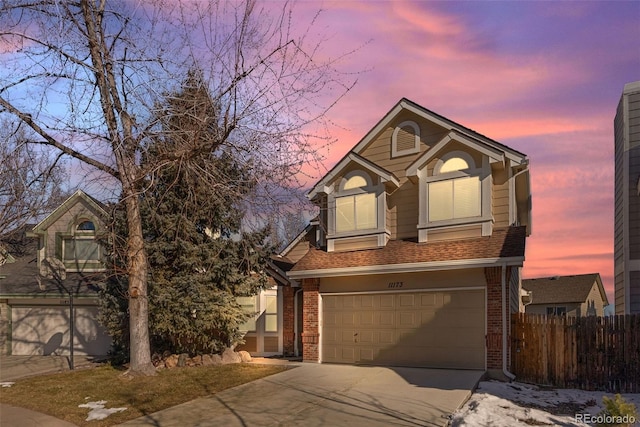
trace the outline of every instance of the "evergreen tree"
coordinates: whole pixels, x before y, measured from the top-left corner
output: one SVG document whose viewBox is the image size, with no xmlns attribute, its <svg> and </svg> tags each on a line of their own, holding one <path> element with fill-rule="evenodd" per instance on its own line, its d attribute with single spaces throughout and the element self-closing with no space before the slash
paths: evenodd
<svg viewBox="0 0 640 427">
<path fill-rule="evenodd" d="M 265 267 L 270 251 L 267 229 L 253 232 L 242 232 L 243 203 L 254 187 L 249 170 L 237 161 L 231 147 L 215 143 L 227 139 L 218 134 L 220 115 L 197 73 L 192 71 L 179 92 L 166 97 L 166 104 L 159 109 L 158 124 L 162 137 L 151 136 L 142 164 L 159 165 L 166 154 L 190 153 L 179 162 L 168 162 L 166 166 L 149 170 L 140 202 L 149 266 L 149 324 L 152 347 L 155 352 L 167 350 L 178 353 L 215 352 L 240 340 L 239 327 L 248 317 L 237 302 L 236 297 L 253 295 L 268 284 Z M 103 320 L 119 346 L 127 344 L 125 305 L 126 277 L 116 274 L 105 290 Z M 114 272 L 121 261 L 117 243 L 113 258 Z M 116 212 L 114 227 L 121 229 L 123 214 Z M 211 177 L 215 177 L 216 187 L 203 186 L 200 182 L 212 182 Z"/>
</svg>

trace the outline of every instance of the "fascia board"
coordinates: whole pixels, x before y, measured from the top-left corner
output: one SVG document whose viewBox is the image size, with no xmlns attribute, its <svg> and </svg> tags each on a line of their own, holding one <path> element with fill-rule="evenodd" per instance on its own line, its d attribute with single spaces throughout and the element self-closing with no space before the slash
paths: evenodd
<svg viewBox="0 0 640 427">
<path fill-rule="evenodd" d="M 352 162 L 356 163 L 365 169 L 381 177 L 388 182 L 393 183 L 397 188 L 400 185 L 398 180 L 394 175 L 354 153 L 350 152 L 320 181 L 315 186 L 306 196 L 311 200 L 317 195 L 322 192 L 326 192 L 327 184 L 333 180 L 348 164 Z"/>
<path fill-rule="evenodd" d="M 468 147 L 485 155 L 495 162 L 504 162 L 504 153 L 498 150 L 494 149 L 479 141 L 475 141 L 454 130 L 452 130 L 430 149 L 417 159 L 408 167 L 406 172 L 407 176 L 416 176 L 419 169 L 422 169 L 424 165 L 430 161 L 434 156 L 450 143 L 453 141 L 461 143 Z"/>
<path fill-rule="evenodd" d="M 294 246 L 298 244 L 302 239 L 310 230 L 313 224 L 309 224 L 278 254 L 281 256 L 285 256 L 292 250 Z"/>
<path fill-rule="evenodd" d="M 463 260 L 440 261 L 419 263 L 410 263 L 352 267 L 296 271 L 291 271 L 286 274 L 291 278 L 295 279 L 351 276 L 379 274 L 420 272 L 463 269 L 472 268 L 487 267 L 499 265 L 516 266 L 522 266 L 524 261 L 524 257 L 509 257 L 504 258 L 467 259 Z"/>
</svg>

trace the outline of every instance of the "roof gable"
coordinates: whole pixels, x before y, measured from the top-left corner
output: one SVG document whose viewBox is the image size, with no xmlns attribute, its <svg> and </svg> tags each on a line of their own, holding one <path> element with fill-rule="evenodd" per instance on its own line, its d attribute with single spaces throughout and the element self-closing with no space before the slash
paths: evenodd
<svg viewBox="0 0 640 427">
<path fill-rule="evenodd" d="M 452 131 L 490 147 L 499 152 L 516 164 L 526 163 L 526 155 L 508 147 L 498 142 L 429 110 L 405 98 L 402 98 L 362 139 L 351 151 L 355 153 L 359 154 L 404 110 L 408 111 L 445 129 Z"/>
<path fill-rule="evenodd" d="M 392 173 L 359 155 L 355 153 L 350 152 L 327 173 L 312 189 L 307 195 L 308 199 L 312 199 L 321 193 L 329 193 L 330 189 L 328 187 L 341 172 L 350 165 L 354 163 L 363 169 L 379 177 L 382 182 L 394 189 L 400 186 L 398 178 Z"/>
<path fill-rule="evenodd" d="M 81 190 L 78 190 L 66 200 L 57 208 L 33 228 L 32 232 L 38 234 L 45 231 L 63 215 L 67 212 L 74 206 L 82 201 L 83 201 L 94 210 L 97 215 L 104 218 L 108 215 L 102 204 L 92 197 L 88 195 Z"/>
<path fill-rule="evenodd" d="M 411 164 L 407 169 L 407 176 L 413 176 L 417 175 L 418 170 L 422 168 L 442 150 L 453 142 L 458 142 L 468 147 L 485 155 L 490 159 L 490 163 L 500 162 L 504 162 L 504 153 L 499 150 L 484 143 L 478 140 L 462 134 L 454 129 L 451 131 L 437 143 Z"/>
<path fill-rule="evenodd" d="M 608 305 L 608 299 L 603 287 L 599 273 L 563 276 L 556 276 L 544 278 L 530 279 L 526 279 L 522 281 L 522 287 L 528 291 L 532 291 L 532 304 L 582 303 L 586 301 L 593 286 L 597 286 L 604 304 Z"/>
</svg>

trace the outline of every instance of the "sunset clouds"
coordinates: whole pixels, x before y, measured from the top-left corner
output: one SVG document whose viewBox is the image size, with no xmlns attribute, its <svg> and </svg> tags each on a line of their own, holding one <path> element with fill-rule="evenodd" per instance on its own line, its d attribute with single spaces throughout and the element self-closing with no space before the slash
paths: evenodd
<svg viewBox="0 0 640 427">
<path fill-rule="evenodd" d="M 528 240 L 524 277 L 600 272 L 610 299 L 613 295 L 613 120 L 623 84 L 640 79 L 640 2 L 415 2 L 398 1 L 364 2 L 334 2 L 326 1 L 318 21 L 327 36 L 324 55 L 335 57 L 354 48 L 359 49 L 345 59 L 343 67 L 350 72 L 358 72 L 358 84 L 329 114 L 337 126 L 332 135 L 338 139 L 328 153 L 327 168 L 331 168 L 403 96 L 423 106 L 527 154 L 530 158 L 533 202 L 533 234 Z M 319 5 L 314 2 L 302 2 L 297 7 L 299 16 L 309 18 Z"/>
</svg>

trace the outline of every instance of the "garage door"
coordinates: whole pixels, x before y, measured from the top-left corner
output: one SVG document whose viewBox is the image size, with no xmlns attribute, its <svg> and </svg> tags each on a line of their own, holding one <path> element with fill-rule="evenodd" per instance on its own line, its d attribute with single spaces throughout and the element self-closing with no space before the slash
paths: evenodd
<svg viewBox="0 0 640 427">
<path fill-rule="evenodd" d="M 69 308 L 62 306 L 47 306 L 19 307 L 13 306 L 11 310 L 12 324 L 12 355 L 69 355 Z M 110 348 L 110 339 L 103 327 L 97 322 L 96 318 L 98 311 L 97 307 L 75 307 L 75 330 L 74 353 L 80 355 L 106 355 Z"/>
<path fill-rule="evenodd" d="M 355 363 L 397 366 L 411 366 L 449 368 L 485 369 L 485 298 L 483 289 L 449 291 L 338 295 L 323 295 L 322 362 Z"/>
</svg>

